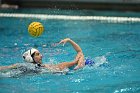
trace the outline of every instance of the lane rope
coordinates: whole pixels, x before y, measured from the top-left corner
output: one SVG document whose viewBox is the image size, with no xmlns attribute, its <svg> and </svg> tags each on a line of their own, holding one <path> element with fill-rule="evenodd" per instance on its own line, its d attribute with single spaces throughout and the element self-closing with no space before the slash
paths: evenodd
<svg viewBox="0 0 140 93">
<path fill-rule="evenodd" d="M 101 16 L 77 16 L 63 15 L 55 15 L 41 14 L 26 14 L 12 13 L 0 13 L 0 17 L 9 17 L 24 18 L 30 18 L 45 19 L 43 20 L 47 19 L 51 19 L 62 20 L 84 20 L 82 21 L 87 20 L 96 20 L 99 21 L 97 20 L 102 21 L 117 22 L 140 22 L 140 18 L 138 17 L 115 17 Z"/>
</svg>

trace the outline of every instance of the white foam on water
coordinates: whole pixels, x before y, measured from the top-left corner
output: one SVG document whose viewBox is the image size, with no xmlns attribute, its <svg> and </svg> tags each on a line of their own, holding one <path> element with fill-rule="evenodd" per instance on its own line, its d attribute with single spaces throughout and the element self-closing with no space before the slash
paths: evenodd
<svg viewBox="0 0 140 93">
<path fill-rule="evenodd" d="M 118 93 L 131 92 L 138 91 L 140 88 L 134 87 L 130 88 L 132 87 L 128 88 L 124 88 L 120 89 L 114 91 L 114 93 Z"/>
<path fill-rule="evenodd" d="M 105 63 L 109 63 L 108 62 L 105 56 L 97 56 L 99 57 L 95 57 L 94 62 L 95 60 L 95 65 L 93 66 L 97 67 Z"/>
</svg>

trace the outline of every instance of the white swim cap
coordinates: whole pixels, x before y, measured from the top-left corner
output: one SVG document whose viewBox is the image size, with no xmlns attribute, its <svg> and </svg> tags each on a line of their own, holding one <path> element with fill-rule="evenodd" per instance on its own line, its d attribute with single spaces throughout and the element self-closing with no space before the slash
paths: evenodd
<svg viewBox="0 0 140 93">
<path fill-rule="evenodd" d="M 37 49 L 33 48 L 31 49 L 26 51 L 23 55 L 24 61 L 26 62 L 30 62 L 28 63 L 34 62 L 34 61 L 31 55 L 36 51 L 39 51 Z"/>
</svg>

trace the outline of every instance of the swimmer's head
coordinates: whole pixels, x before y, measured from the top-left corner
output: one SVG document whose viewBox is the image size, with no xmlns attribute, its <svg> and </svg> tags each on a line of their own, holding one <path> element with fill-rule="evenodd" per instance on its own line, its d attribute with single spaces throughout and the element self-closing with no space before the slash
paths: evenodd
<svg viewBox="0 0 140 93">
<path fill-rule="evenodd" d="M 26 51 L 23 55 L 24 61 L 26 62 L 33 63 L 37 63 L 41 64 L 42 62 L 42 56 L 38 50 L 34 48 L 31 49 Z"/>
</svg>

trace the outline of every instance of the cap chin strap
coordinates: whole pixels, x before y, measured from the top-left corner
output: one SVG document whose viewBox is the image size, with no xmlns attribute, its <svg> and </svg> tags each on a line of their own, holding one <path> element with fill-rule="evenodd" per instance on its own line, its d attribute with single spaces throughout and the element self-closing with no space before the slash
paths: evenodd
<svg viewBox="0 0 140 93">
<path fill-rule="evenodd" d="M 32 63 L 34 63 L 38 65 L 39 66 L 41 66 L 41 63 L 35 62 L 34 58 L 33 57 L 35 53 L 35 52 L 31 55 L 31 49 L 30 50 L 30 54 L 31 56 L 33 61 Z"/>
</svg>

